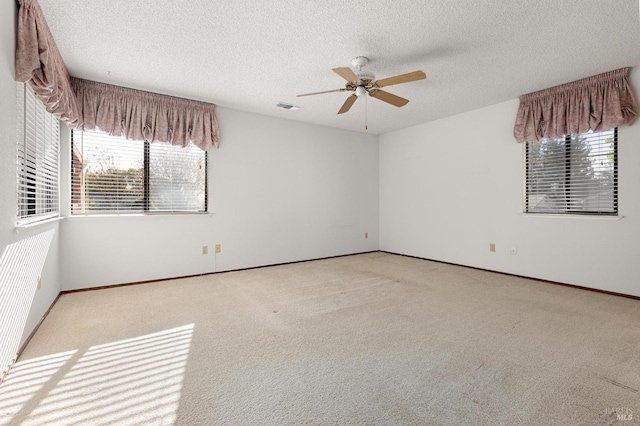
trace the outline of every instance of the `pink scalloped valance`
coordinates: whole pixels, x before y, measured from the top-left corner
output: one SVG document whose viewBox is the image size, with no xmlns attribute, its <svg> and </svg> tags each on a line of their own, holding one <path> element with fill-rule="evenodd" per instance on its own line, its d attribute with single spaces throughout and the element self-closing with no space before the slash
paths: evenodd
<svg viewBox="0 0 640 426">
<path fill-rule="evenodd" d="M 215 114 L 215 105 L 211 104 L 147 92 L 70 77 L 37 0 L 19 0 L 20 4 L 17 31 L 17 46 L 15 62 L 15 80 L 30 84 L 35 94 L 45 105 L 46 109 L 72 128 L 101 131 L 133 140 L 146 140 L 152 142 L 169 142 L 174 145 L 188 146 L 190 142 L 204 150 L 219 146 L 219 128 Z"/>
<path fill-rule="evenodd" d="M 15 62 L 15 79 L 19 82 L 28 83 L 32 88 L 36 97 L 40 99 L 48 111 L 72 127 L 78 122 L 78 112 L 74 95 L 70 85 L 68 72 L 39 5 L 36 0 L 19 0 L 20 4 L 17 31 L 17 46 Z"/>
<path fill-rule="evenodd" d="M 567 134 L 579 134 L 592 130 L 596 132 L 607 130 L 626 124 L 631 124 L 637 115 L 637 105 L 628 80 L 629 67 L 620 69 L 537 92 L 521 96 L 513 134 L 517 141 L 521 142 L 560 137 Z"/>
<path fill-rule="evenodd" d="M 204 150 L 219 146 L 219 128 L 215 113 L 215 105 L 197 101 L 163 95 L 86 80 L 71 77 L 71 83 L 78 103 L 80 118 L 79 128 L 86 130 L 99 130 L 114 136 L 121 136 L 127 139 L 166 142 L 176 145 L 187 146 L 190 142 Z"/>
</svg>

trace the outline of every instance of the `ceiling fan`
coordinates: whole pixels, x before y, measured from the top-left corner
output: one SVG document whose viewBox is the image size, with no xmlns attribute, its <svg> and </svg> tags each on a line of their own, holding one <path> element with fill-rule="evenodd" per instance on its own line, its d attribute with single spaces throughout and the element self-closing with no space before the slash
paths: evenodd
<svg viewBox="0 0 640 426">
<path fill-rule="evenodd" d="M 360 96 L 367 94 L 370 96 L 400 108 L 407 104 L 409 100 L 379 89 L 383 87 L 425 79 L 427 75 L 422 71 L 417 71 L 377 80 L 372 73 L 363 72 L 362 68 L 368 64 L 369 59 L 363 56 L 358 56 L 351 61 L 352 66 L 358 70 L 355 74 L 350 67 L 345 67 L 335 68 L 332 70 L 347 81 L 344 88 L 333 90 L 309 93 L 297 95 L 299 97 L 329 93 L 349 91 L 356 92 L 348 97 L 338 112 L 338 114 L 346 113 Z"/>
</svg>

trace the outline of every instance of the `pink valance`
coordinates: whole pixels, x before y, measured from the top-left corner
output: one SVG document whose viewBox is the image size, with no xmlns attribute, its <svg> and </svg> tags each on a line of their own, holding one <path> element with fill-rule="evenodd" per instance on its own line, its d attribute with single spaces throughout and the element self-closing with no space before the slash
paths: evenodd
<svg viewBox="0 0 640 426">
<path fill-rule="evenodd" d="M 637 115 L 637 105 L 628 80 L 629 68 L 623 68 L 567 84 L 521 96 L 513 134 L 517 141 L 521 142 L 560 137 L 567 134 L 580 134 L 591 130 L 595 132 L 609 130 L 624 124 L 631 124 Z"/>
<path fill-rule="evenodd" d="M 219 146 L 219 128 L 215 113 L 215 105 L 211 104 L 132 89 L 71 77 L 71 83 L 77 100 L 80 117 L 80 128 L 84 130 L 98 130 L 116 136 L 121 136 L 127 139 L 165 142 L 186 147 L 190 142 L 204 150 Z"/>
<path fill-rule="evenodd" d="M 186 146 L 191 142 L 204 150 L 219 145 L 219 129 L 213 104 L 162 95 L 70 77 L 37 0 L 19 0 L 20 5 L 18 21 L 15 72 L 15 80 L 30 84 L 35 94 L 43 103 L 47 110 L 71 127 L 87 130 L 98 130 L 128 139 L 167 142 L 177 145 Z"/>
<path fill-rule="evenodd" d="M 69 75 L 40 7 L 36 0 L 19 0 L 20 4 L 17 31 L 17 46 L 15 62 L 15 79 L 19 82 L 28 83 L 32 88 L 36 97 L 40 99 L 48 111 L 72 127 L 77 123 L 78 113 L 74 96 L 70 86 Z"/>
</svg>

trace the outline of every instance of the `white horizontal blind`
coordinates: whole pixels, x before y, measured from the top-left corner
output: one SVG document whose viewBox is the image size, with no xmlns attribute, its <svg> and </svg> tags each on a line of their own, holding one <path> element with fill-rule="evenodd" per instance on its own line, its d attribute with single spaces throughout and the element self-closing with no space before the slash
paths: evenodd
<svg viewBox="0 0 640 426">
<path fill-rule="evenodd" d="M 579 135 L 570 135 L 560 138 L 529 142 L 525 146 L 525 212 L 534 213 L 556 213 L 618 215 L 617 166 L 617 128 L 609 131 L 596 133 L 590 132 Z"/>
<path fill-rule="evenodd" d="M 206 152 L 192 145 L 184 148 L 168 144 L 126 140 L 99 132 L 80 131 L 74 130 L 72 134 L 72 191 L 71 208 L 72 214 L 109 213 L 172 212 L 206 212 Z"/>
<path fill-rule="evenodd" d="M 144 190 L 143 186 L 144 174 L 144 141 L 128 141 L 97 132 L 87 132 L 72 130 L 72 187 L 71 208 L 72 214 L 96 212 L 105 213 L 140 212 L 144 210 Z"/>
<path fill-rule="evenodd" d="M 17 223 L 21 225 L 49 218 L 59 216 L 59 120 L 54 116 L 47 112 L 43 104 L 35 96 L 29 85 L 18 82 L 17 87 L 17 195 Z"/>
<path fill-rule="evenodd" d="M 193 145 L 183 148 L 161 143 L 150 143 L 149 148 L 149 211 L 192 211 L 201 212 L 206 210 L 206 184 L 206 156 L 204 151 Z"/>
</svg>

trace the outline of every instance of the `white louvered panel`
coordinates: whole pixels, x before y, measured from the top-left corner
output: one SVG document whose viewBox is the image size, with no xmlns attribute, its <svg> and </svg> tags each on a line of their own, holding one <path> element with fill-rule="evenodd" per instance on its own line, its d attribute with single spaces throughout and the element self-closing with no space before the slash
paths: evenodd
<svg viewBox="0 0 640 426">
<path fill-rule="evenodd" d="M 74 166 L 72 172 L 72 214 L 110 213 L 121 214 L 147 212 L 206 212 L 206 153 L 193 145 L 185 148 L 159 143 L 151 143 L 140 141 L 132 141 L 98 132 L 80 131 L 73 131 L 72 140 L 72 149 Z"/>
<path fill-rule="evenodd" d="M 17 88 L 18 120 L 17 137 L 17 221 L 20 225 L 59 215 L 59 195 L 58 191 L 59 179 L 59 121 L 52 115 L 47 112 L 44 106 L 35 96 L 28 85 L 18 83 Z"/>
<path fill-rule="evenodd" d="M 567 137 L 525 143 L 525 187 L 524 210 L 529 213 L 584 214 L 618 215 L 617 166 L 617 128 L 609 131 L 595 133 L 591 132 Z"/>
<path fill-rule="evenodd" d="M 202 150 L 192 145 L 185 148 L 180 148 L 166 144 L 150 143 L 149 162 L 149 194 L 150 198 L 149 211 L 205 211 L 205 199 L 206 159 Z"/>
</svg>

